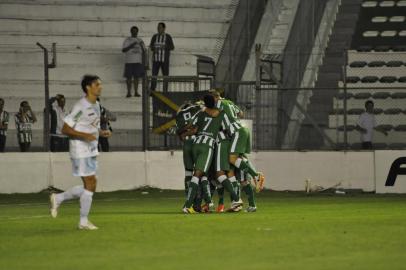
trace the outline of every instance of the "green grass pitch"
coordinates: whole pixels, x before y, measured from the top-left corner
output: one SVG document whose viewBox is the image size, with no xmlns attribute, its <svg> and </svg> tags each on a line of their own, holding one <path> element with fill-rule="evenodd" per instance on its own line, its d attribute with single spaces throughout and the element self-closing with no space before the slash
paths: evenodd
<svg viewBox="0 0 406 270">
<path fill-rule="evenodd" d="M 0 269 L 8 270 L 21 269 L 27 270 L 88 269 L 219 269 L 369 269 L 406 269 L 406 195 L 385 195 L 363 194 L 332 195 L 322 194 L 307 196 L 302 193 L 263 192 L 257 197 L 258 213 L 212 214 L 185 215 L 180 212 L 184 198 L 182 192 L 150 190 L 148 195 L 142 195 L 140 191 L 129 191 L 95 194 L 90 218 L 100 229 L 96 231 L 80 231 L 76 229 L 78 218 L 78 201 L 62 205 L 56 220 L 48 216 L 47 194 L 11 195 L 0 195 Z"/>
</svg>

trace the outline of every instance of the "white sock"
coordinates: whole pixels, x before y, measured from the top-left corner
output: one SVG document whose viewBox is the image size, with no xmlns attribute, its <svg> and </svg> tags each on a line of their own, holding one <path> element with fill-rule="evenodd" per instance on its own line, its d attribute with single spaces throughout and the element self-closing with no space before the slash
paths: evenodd
<svg viewBox="0 0 406 270">
<path fill-rule="evenodd" d="M 240 158 L 237 158 L 237 159 L 234 165 L 235 167 L 240 168 L 241 164 L 242 161 L 244 161 Z"/>
<path fill-rule="evenodd" d="M 63 201 L 68 200 L 74 199 L 75 198 L 79 198 L 83 192 L 84 191 L 84 187 L 82 185 L 78 185 L 71 188 L 62 193 L 57 194 L 56 197 L 57 204 L 60 205 Z"/>
<path fill-rule="evenodd" d="M 220 175 L 217 179 L 220 184 L 225 180 L 227 179 L 227 176 L 225 175 Z"/>
<path fill-rule="evenodd" d="M 235 176 L 230 177 L 228 178 L 231 183 L 232 183 L 237 181 Z"/>
<path fill-rule="evenodd" d="M 90 210 L 92 202 L 92 200 L 93 192 L 86 190 L 85 189 L 80 197 L 80 224 L 82 225 L 86 225 L 88 221 L 88 217 Z"/>
</svg>

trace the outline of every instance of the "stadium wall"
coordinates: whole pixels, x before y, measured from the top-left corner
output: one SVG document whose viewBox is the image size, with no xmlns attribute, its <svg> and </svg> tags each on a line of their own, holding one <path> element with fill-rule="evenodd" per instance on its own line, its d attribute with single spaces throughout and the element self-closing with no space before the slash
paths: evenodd
<svg viewBox="0 0 406 270">
<path fill-rule="evenodd" d="M 379 193 L 406 193 L 406 175 L 398 175 L 394 187 L 384 187 L 392 162 L 400 157 L 406 157 L 406 151 L 324 152 L 303 152 L 273 151 L 252 153 L 251 158 L 259 170 L 264 172 L 267 177 L 266 188 L 276 190 L 304 191 L 305 187 L 305 181 L 310 180 L 311 184 L 326 188 L 331 187 L 340 183 L 340 187 L 346 189 L 361 189 L 365 191 L 375 191 Z M 182 151 L 154 151 L 152 152 L 121 152 L 103 153 L 98 158 L 99 165 L 98 178 L 98 191 L 130 190 L 144 186 L 150 186 L 165 189 L 172 189 L 179 190 L 183 189 L 183 178 Z M 79 180 L 72 176 L 69 156 L 65 153 L 8 153 L 0 155 L 0 193 L 25 193 L 38 192 L 52 185 L 61 189 L 65 189 L 78 184 Z"/>
</svg>

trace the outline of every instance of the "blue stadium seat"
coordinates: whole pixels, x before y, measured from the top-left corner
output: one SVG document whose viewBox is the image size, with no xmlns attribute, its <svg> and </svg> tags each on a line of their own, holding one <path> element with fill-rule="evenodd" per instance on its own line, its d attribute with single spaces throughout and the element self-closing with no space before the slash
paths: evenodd
<svg viewBox="0 0 406 270">
<path fill-rule="evenodd" d="M 386 92 L 376 92 L 372 94 L 372 98 L 375 99 L 386 99 L 390 97 L 390 93 Z"/>
<path fill-rule="evenodd" d="M 398 82 L 402 83 L 406 83 L 406 76 L 402 76 L 398 78 Z"/>
<path fill-rule="evenodd" d="M 360 77 L 356 76 L 349 76 L 346 78 L 346 82 L 349 83 L 356 83 L 360 81 Z"/>
<path fill-rule="evenodd" d="M 391 98 L 396 99 L 406 99 L 406 92 L 398 92 L 391 94 Z"/>
<path fill-rule="evenodd" d="M 382 130 L 384 130 L 388 132 L 392 130 L 393 128 L 393 126 L 389 124 L 383 124 L 379 125 L 376 127 Z"/>
<path fill-rule="evenodd" d="M 355 62 L 350 63 L 350 67 L 355 68 L 361 68 L 366 66 L 367 64 L 367 62 L 363 61 L 353 61 Z"/>
<path fill-rule="evenodd" d="M 390 61 L 386 63 L 386 66 L 389 67 L 399 67 L 403 65 L 403 62 L 401 61 Z"/>
<path fill-rule="evenodd" d="M 361 81 L 363 83 L 374 83 L 378 81 L 380 79 L 376 76 L 366 76 L 362 78 Z"/>
<path fill-rule="evenodd" d="M 374 108 L 374 111 L 373 111 L 375 115 L 378 115 L 383 113 L 383 109 L 379 108 Z"/>
<path fill-rule="evenodd" d="M 388 148 L 393 150 L 402 149 L 406 149 L 406 143 L 392 143 L 388 145 Z"/>
<path fill-rule="evenodd" d="M 397 81 L 397 78 L 394 76 L 384 76 L 380 78 L 379 81 L 379 82 L 384 83 L 393 83 Z"/>
<path fill-rule="evenodd" d="M 344 92 L 341 92 L 337 94 L 337 98 L 343 100 L 341 99 L 347 98 L 345 99 L 349 99 L 353 97 L 353 94 L 349 92 L 347 92 L 346 96 Z"/>
<path fill-rule="evenodd" d="M 371 93 L 363 92 L 359 93 L 354 94 L 354 98 L 357 99 L 367 99 L 371 97 Z"/>
<path fill-rule="evenodd" d="M 364 111 L 365 113 L 365 109 L 357 108 L 353 108 L 351 109 L 350 109 L 347 111 L 349 115 L 361 115 Z"/>
<path fill-rule="evenodd" d="M 373 143 L 373 149 L 379 149 L 377 150 L 386 149 L 388 148 L 388 145 L 385 143 Z"/>
<path fill-rule="evenodd" d="M 406 131 L 406 125 L 398 125 L 394 127 L 394 130 L 397 131 L 402 131 L 402 132 Z"/>
<path fill-rule="evenodd" d="M 402 110 L 398 108 L 391 108 L 384 110 L 384 114 L 389 115 L 396 115 L 402 113 Z"/>
<path fill-rule="evenodd" d="M 346 127 L 347 131 L 354 131 L 356 128 L 356 126 L 354 125 L 347 125 Z M 338 131 L 344 131 L 345 126 L 343 125 L 339 126 L 337 128 Z"/>
<path fill-rule="evenodd" d="M 368 67 L 383 67 L 385 64 L 385 62 L 383 61 L 372 61 L 368 63 Z"/>
</svg>

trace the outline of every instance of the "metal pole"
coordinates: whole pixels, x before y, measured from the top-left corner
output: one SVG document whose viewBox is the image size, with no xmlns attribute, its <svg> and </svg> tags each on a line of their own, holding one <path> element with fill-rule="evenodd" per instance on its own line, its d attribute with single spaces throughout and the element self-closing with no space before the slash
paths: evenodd
<svg viewBox="0 0 406 270">
<path fill-rule="evenodd" d="M 148 89 L 148 81 L 147 76 L 146 74 L 143 78 L 142 83 L 143 94 L 142 95 L 142 151 L 146 151 L 149 150 L 149 142 L 150 138 L 149 129 L 149 113 L 150 115 L 149 99 L 150 97 Z"/>
<path fill-rule="evenodd" d="M 41 44 L 37 42 L 37 44 L 42 50 L 43 48 L 44 56 L 44 71 L 45 97 L 45 108 L 43 120 L 43 148 L 45 152 L 49 152 L 49 131 L 50 133 L 49 126 L 49 114 L 50 110 L 49 105 L 49 75 L 48 54 L 48 50 Z"/>
<path fill-rule="evenodd" d="M 345 61 L 343 69 L 343 82 L 344 92 L 343 105 L 344 113 L 343 117 L 344 133 L 344 148 L 347 149 L 348 149 L 348 141 L 347 122 L 347 84 L 346 80 L 347 74 L 346 69 L 348 62 L 348 54 L 346 50 L 345 51 Z"/>
</svg>

